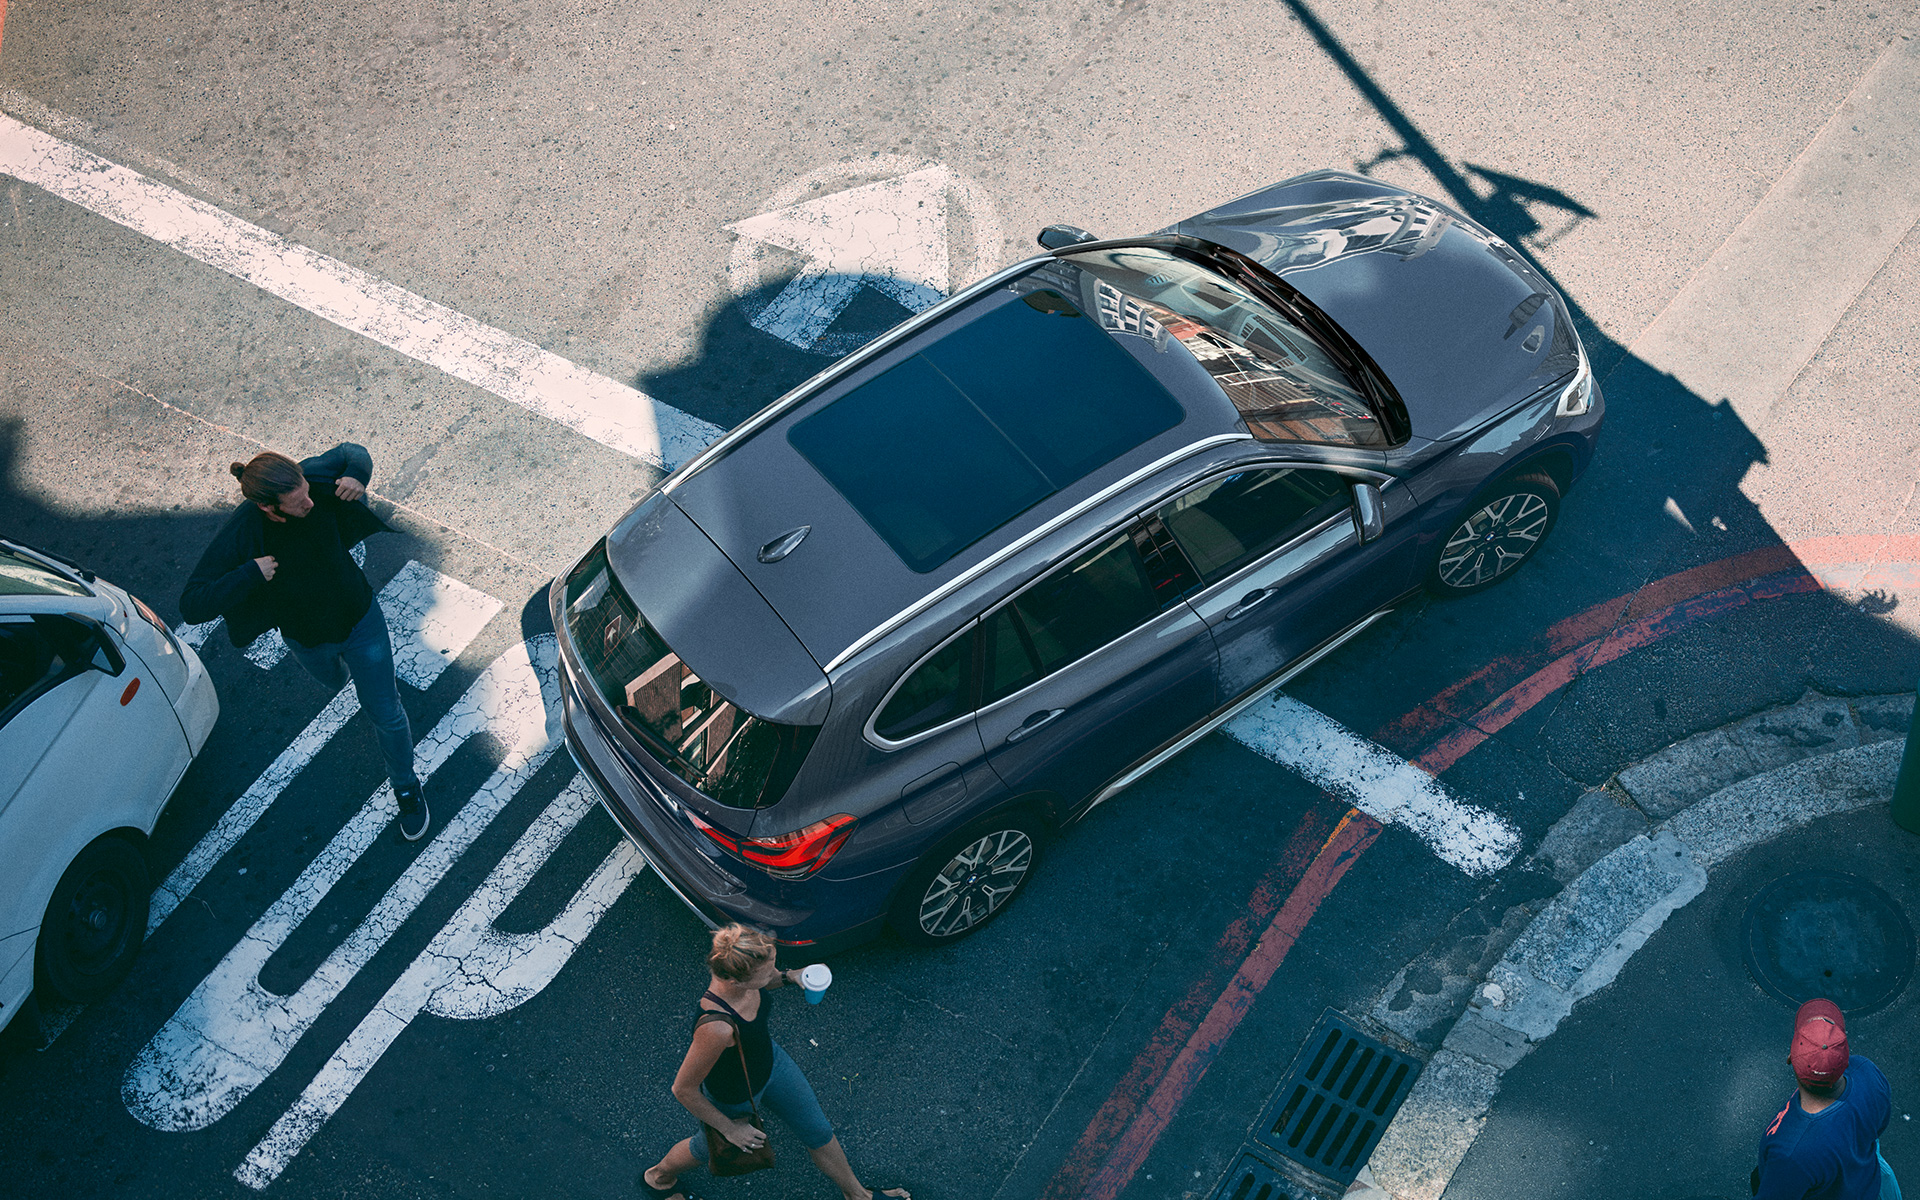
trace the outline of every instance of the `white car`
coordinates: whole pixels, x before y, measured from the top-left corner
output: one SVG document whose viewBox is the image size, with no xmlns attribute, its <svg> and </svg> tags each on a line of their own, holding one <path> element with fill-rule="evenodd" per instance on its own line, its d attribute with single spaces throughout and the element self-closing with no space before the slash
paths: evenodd
<svg viewBox="0 0 1920 1200">
<path fill-rule="evenodd" d="M 80 1004 L 103 998 L 128 972 L 145 936 L 152 885 L 143 848 L 163 808 L 218 719 L 218 698 L 200 659 L 144 603 L 80 567 L 0 538 L 0 1026 L 18 1012 L 37 983 L 52 1000 Z"/>
</svg>

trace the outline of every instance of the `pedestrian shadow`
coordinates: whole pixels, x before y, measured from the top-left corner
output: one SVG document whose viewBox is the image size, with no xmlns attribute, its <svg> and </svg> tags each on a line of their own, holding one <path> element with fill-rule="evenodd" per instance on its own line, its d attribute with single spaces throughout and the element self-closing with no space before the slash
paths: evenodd
<svg viewBox="0 0 1920 1200">
<path fill-rule="evenodd" d="M 47 496 L 28 481 L 27 421 L 0 416 L 0 536 L 58 557 L 138 597 L 175 630 L 182 626 L 177 599 L 200 555 L 232 510 L 228 504 L 145 512 L 131 505 L 78 506 Z M 157 885 L 334 695 L 287 656 L 270 664 L 231 644 L 223 624 L 203 633 L 197 652 L 214 679 L 222 711 L 210 737 L 175 789 L 144 847 L 152 882 Z M 386 776 L 370 736 L 356 726 L 329 751 L 327 772 L 302 772 L 250 833 L 221 857 L 252 892 L 260 880 L 275 892 L 325 839 L 324 822 L 356 811 Z M 86 1010 L 87 1021 L 143 1021 L 142 1008 L 175 1002 L 201 973 L 196 952 L 181 953 L 183 943 L 232 939 L 273 896 L 233 904 L 230 886 L 210 879 L 149 939 L 132 974 L 109 999 Z M 367 539 L 365 569 L 377 592 L 411 561 L 439 572 L 446 557 L 432 537 L 414 535 L 386 502 L 373 495 L 370 507 L 396 526 L 396 533 Z M 412 861 L 413 849 L 384 838 L 361 860 L 343 911 L 321 915 L 352 922 Z M 80 1012 L 35 1004 L 10 1022 L 0 1048 L 0 1077 L 17 1066 L 21 1052 L 46 1048 Z M 454 662 L 425 689 L 399 688 L 417 737 L 431 729 L 454 697 L 463 696 L 481 671 L 473 662 Z M 482 738 L 443 769 L 447 799 L 435 815 L 443 820 L 457 809 L 456 800 L 494 770 L 499 752 Z M 314 962 L 336 942 L 323 920 L 305 921 L 288 945 Z M 289 454 L 307 454 L 318 447 L 287 447 Z M 546 802 L 530 788 L 526 804 Z"/>
</svg>

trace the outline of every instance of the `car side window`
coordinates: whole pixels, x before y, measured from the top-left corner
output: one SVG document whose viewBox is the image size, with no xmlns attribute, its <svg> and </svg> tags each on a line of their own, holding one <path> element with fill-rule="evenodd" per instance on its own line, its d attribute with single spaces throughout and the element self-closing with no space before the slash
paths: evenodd
<svg viewBox="0 0 1920 1200">
<path fill-rule="evenodd" d="M 981 622 L 984 655 L 983 705 L 1002 698 L 1116 640 L 1159 613 L 1165 606 L 1132 532 L 1107 539 L 1039 580 Z"/>
<path fill-rule="evenodd" d="M 0 725 L 4 724 L 41 693 L 87 668 L 86 632 L 61 617 L 44 617 L 0 622 Z"/>
<path fill-rule="evenodd" d="M 874 730 L 880 737 L 897 741 L 934 728 L 971 711 L 972 674 L 976 632 L 969 629 L 921 662 L 896 690 L 875 720 Z"/>
<path fill-rule="evenodd" d="M 1219 581 L 1347 507 L 1351 501 L 1347 480 L 1335 472 L 1309 468 L 1279 467 L 1252 469 L 1212 479 L 1159 509 L 1159 516 L 1207 585 Z"/>
</svg>

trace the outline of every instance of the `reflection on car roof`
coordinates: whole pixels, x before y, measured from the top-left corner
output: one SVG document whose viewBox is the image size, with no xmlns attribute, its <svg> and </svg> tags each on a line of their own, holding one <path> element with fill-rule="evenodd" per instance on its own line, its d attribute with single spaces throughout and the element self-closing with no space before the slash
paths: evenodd
<svg viewBox="0 0 1920 1200">
<path fill-rule="evenodd" d="M 1183 408 L 1161 384 L 1060 293 L 1044 289 L 996 308 L 790 427 L 787 439 L 915 572 L 928 573 L 1028 509 L 1183 421 Z"/>
</svg>

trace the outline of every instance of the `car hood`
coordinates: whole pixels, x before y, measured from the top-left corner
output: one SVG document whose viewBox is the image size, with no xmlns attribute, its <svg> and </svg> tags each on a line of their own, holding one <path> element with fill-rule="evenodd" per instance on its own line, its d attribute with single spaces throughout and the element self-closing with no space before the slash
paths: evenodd
<svg viewBox="0 0 1920 1200">
<path fill-rule="evenodd" d="M 817 725 L 824 720 L 831 699 L 826 675 L 782 620 L 712 541 L 665 494 L 656 494 L 626 516 L 606 539 L 609 565 L 639 611 L 670 648 L 712 689 L 753 716 L 784 724 Z"/>
<path fill-rule="evenodd" d="M 1469 219 L 1436 201 L 1359 176 L 1322 171 L 1276 184 L 1183 222 L 1170 231 L 1190 235 L 1245 254 L 1279 275 L 1335 320 L 1375 361 L 1401 394 L 1416 437 L 1445 442 L 1462 436 L 1577 368 L 1578 346 L 1563 302 L 1553 288 L 1505 242 Z"/>
</svg>

